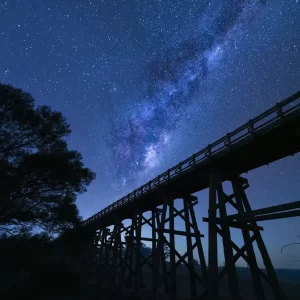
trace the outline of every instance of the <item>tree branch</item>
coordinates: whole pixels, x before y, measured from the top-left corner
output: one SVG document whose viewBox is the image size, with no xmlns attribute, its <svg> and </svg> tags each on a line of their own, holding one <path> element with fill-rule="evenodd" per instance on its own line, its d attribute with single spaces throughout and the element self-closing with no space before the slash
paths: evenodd
<svg viewBox="0 0 300 300">
<path fill-rule="evenodd" d="M 282 250 L 286 247 L 293 245 L 300 245 L 300 243 L 291 243 L 289 244 L 288 244 L 282 247 L 281 249 L 281 253 L 282 255 Z"/>
</svg>

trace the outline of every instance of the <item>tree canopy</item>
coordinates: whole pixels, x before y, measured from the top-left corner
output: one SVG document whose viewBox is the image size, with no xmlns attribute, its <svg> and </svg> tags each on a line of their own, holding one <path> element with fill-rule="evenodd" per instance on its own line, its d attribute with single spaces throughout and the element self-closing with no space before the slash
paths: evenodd
<svg viewBox="0 0 300 300">
<path fill-rule="evenodd" d="M 94 173 L 83 165 L 81 153 L 73 150 L 69 150 L 65 139 L 71 132 L 70 128 L 61 112 L 55 111 L 47 106 L 35 106 L 34 99 L 30 94 L 9 85 L 0 84 L 0 233 L 13 234 L 21 230 L 30 230 L 37 228 L 50 234 L 54 234 L 81 222 L 75 202 L 77 195 L 86 191 L 87 187 L 95 177 Z"/>
<path fill-rule="evenodd" d="M 147 247 L 143 242 L 140 242 L 140 254 L 146 258 L 152 255 L 152 249 L 151 247 Z M 164 245 L 164 258 L 167 259 L 170 257 L 170 250 L 168 246 L 166 245 Z"/>
</svg>

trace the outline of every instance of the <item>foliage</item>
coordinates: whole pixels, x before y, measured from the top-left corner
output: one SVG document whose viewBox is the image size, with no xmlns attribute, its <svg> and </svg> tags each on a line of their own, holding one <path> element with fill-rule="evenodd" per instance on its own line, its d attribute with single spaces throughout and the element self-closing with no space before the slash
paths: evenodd
<svg viewBox="0 0 300 300">
<path fill-rule="evenodd" d="M 152 256 L 152 249 L 151 247 L 147 247 L 143 242 L 141 242 L 140 249 L 140 254 L 146 258 L 150 256 L 151 254 Z M 168 246 L 166 245 L 164 245 L 164 251 L 165 259 L 169 258 L 170 256 L 170 251 Z"/>
<path fill-rule="evenodd" d="M 152 256 L 152 248 L 146 246 L 145 244 L 141 242 L 140 249 L 140 254 L 146 258 L 150 256 L 151 254 Z"/>
<path fill-rule="evenodd" d="M 89 243 L 91 239 L 90 233 L 85 230 L 80 224 L 76 224 L 73 228 L 69 228 L 65 230 L 64 231 L 53 243 L 53 250 L 56 247 L 63 249 L 64 255 L 71 256 L 79 256 L 87 252 L 89 247 Z"/>
<path fill-rule="evenodd" d="M 57 262 L 52 250 L 52 242 L 48 235 L 44 234 L 33 234 L 23 229 L 18 235 L 10 236 L 6 234 L 2 234 L 0 238 L 1 255 L 0 258 L 1 269 L 0 276 L 2 277 L 0 281 L 0 299 L 19 299 L 23 298 L 38 299 L 57 299 L 58 295 L 64 296 L 74 290 L 74 285 L 79 286 L 80 280 L 80 275 L 70 271 L 66 263 Z M 62 297 L 58 299 L 66 299 Z"/>
<path fill-rule="evenodd" d="M 193 260 L 194 262 L 195 267 L 196 266 L 200 266 L 199 262 L 197 262 L 199 261 L 195 259 Z"/>
<path fill-rule="evenodd" d="M 95 174 L 83 166 L 81 154 L 76 151 L 68 150 L 65 139 L 71 131 L 64 116 L 59 112 L 51 110 L 48 106 L 34 107 L 34 100 L 31 95 L 9 85 L 0 84 L 0 231 L 11 235 L 18 234 L 21 229 L 30 230 L 37 229 L 51 235 L 59 233 L 65 229 L 72 227 L 80 222 L 77 208 L 75 204 L 76 196 L 81 193 L 85 192 L 87 187 L 95 177 Z"/>
<path fill-rule="evenodd" d="M 170 248 L 166 245 L 164 245 L 164 251 L 165 259 L 166 259 L 170 257 Z"/>
<path fill-rule="evenodd" d="M 5 233 L 0 236 L 0 242 L 1 254 L 0 258 L 1 268 L 2 273 L 5 269 L 10 272 L 15 271 L 19 271 L 22 269 L 28 269 L 37 264 L 37 260 L 42 256 L 49 254 L 50 245 L 51 241 L 47 235 L 42 233 L 38 234 L 33 234 L 25 230 L 23 230 L 17 235 L 12 236 Z"/>
</svg>

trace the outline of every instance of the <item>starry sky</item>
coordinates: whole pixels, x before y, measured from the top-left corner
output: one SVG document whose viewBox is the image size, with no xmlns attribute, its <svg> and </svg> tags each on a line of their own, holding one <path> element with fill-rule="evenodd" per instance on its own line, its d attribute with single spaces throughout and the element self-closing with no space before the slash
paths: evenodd
<svg viewBox="0 0 300 300">
<path fill-rule="evenodd" d="M 97 178 L 77 202 L 81 214 L 85 219 L 207 145 L 300 89 L 300 4 L 298 0 L 184 0 L 117 0 L 0 0 L 0 82 L 8 83 L 32 93 L 38 105 L 45 104 L 63 112 L 72 128 L 72 134 L 68 139 L 69 147 L 82 153 L 85 165 L 97 173 Z M 300 200 L 300 159 L 299 154 L 253 171 L 246 175 L 250 184 L 248 194 L 253 208 L 257 208 Z M 300 249 L 296 246 L 285 250 L 284 256 L 280 254 L 280 246 L 286 243 L 298 241 L 300 218 L 264 222 L 265 231 L 263 235 L 276 267 L 299 268 L 292 262 L 300 257 Z M 198 220 L 207 215 L 207 190 L 197 194 L 200 200 Z M 202 223 L 199 228 L 206 233 L 207 229 Z"/>
</svg>

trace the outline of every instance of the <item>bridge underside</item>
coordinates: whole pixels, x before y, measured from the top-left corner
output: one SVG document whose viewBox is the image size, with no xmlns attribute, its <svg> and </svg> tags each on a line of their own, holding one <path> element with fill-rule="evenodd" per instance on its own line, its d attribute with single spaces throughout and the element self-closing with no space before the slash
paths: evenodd
<svg viewBox="0 0 300 300">
<path fill-rule="evenodd" d="M 118 292 L 115 299 L 122 299 L 124 291 L 129 290 L 145 299 L 199 299 L 216 300 L 221 299 L 220 294 L 228 294 L 232 300 L 241 300 L 246 296 L 244 290 L 239 287 L 239 277 L 235 264 L 240 259 L 244 260 L 248 266 L 253 286 L 251 291 L 253 299 L 266 300 L 269 294 L 273 295 L 272 299 L 279 300 L 288 299 L 282 290 L 261 234 L 263 228 L 256 223 L 260 221 L 300 216 L 300 201 L 262 209 L 252 210 L 245 191 L 249 187 L 247 179 L 237 176 L 231 178 L 232 194 L 227 195 L 223 190 L 221 176 L 216 172 L 212 172 L 210 177 L 209 190 L 209 215 L 202 220 L 208 223 L 208 243 L 209 249 L 208 258 L 205 257 L 202 242 L 204 236 L 199 230 L 195 216 L 194 207 L 198 204 L 197 197 L 188 195 L 176 200 L 166 194 L 162 207 L 153 209 L 146 215 L 138 209 L 133 212 L 130 225 L 124 226 L 121 219 L 117 220 L 112 229 L 101 227 L 91 237 L 90 247 L 94 250 L 94 266 L 100 268 L 102 276 L 98 284 L 106 284 Z M 241 231 L 244 243 L 240 245 L 233 241 L 231 234 L 233 229 Z M 225 262 L 221 270 L 217 255 L 220 251 L 224 252 Z M 142 242 L 149 242 L 152 249 L 144 254 Z M 220 281 L 226 281 L 227 291 L 220 290 Z M 260 255 L 264 264 L 263 268 L 259 268 L 257 259 Z M 184 228 L 178 228 L 177 218 L 184 222 Z M 148 236 L 143 236 L 142 231 L 148 225 Z M 177 201 L 182 201 L 181 209 L 176 208 Z M 229 208 L 237 212 L 230 215 L 227 212 Z M 175 245 L 180 240 L 180 253 Z M 221 243 L 217 240 L 221 237 Z M 195 260 L 199 262 L 195 266 Z"/>
<path fill-rule="evenodd" d="M 249 187 L 248 182 L 241 174 L 296 153 L 300 151 L 300 104 L 291 103 L 296 99 L 300 100 L 300 93 L 297 93 L 238 129 L 179 164 L 84 222 L 84 227 L 94 253 L 93 264 L 102 270 L 102 282 L 107 282 L 121 292 L 130 288 L 136 295 L 146 290 L 146 299 L 180 299 L 179 289 L 186 277 L 189 286 L 184 286 L 184 299 L 193 299 L 220 300 L 220 280 L 226 280 L 227 290 L 226 299 L 240 300 L 245 298 L 244 290 L 239 286 L 240 280 L 236 267 L 237 260 L 242 259 L 248 265 L 252 283 L 253 299 L 264 300 L 269 299 L 267 288 L 274 300 L 287 300 L 286 294 L 282 290 L 261 234 L 262 228 L 256 222 L 276 219 L 300 216 L 300 201 L 256 210 L 252 210 L 245 191 Z M 209 205 L 208 216 L 202 219 L 208 226 L 208 258 L 204 254 L 202 242 L 204 237 L 198 227 L 194 210 L 198 199 L 191 194 L 209 188 Z M 232 229 L 241 231 L 243 244 L 239 245 L 232 240 Z M 232 187 L 232 194 L 224 194 L 223 182 L 228 180 Z M 147 255 L 143 254 L 143 240 L 151 244 L 151 251 Z M 225 262 L 221 270 L 218 261 L 218 253 L 224 253 Z M 179 239 L 181 248 L 185 246 L 185 253 L 179 252 L 175 244 Z M 260 254 L 264 267 L 259 269 L 257 258 Z M 178 223 L 175 219 L 183 220 L 184 228 L 177 228 Z M 148 225 L 148 236 L 143 236 L 142 231 Z M 130 225 L 124 227 L 123 220 L 128 220 Z M 182 200 L 182 208 L 175 207 Z M 290 105 L 288 109 L 282 110 L 286 105 Z M 195 259 L 201 263 L 195 266 Z M 228 210 L 236 212 L 228 215 Z M 183 277 L 182 268 L 186 271 Z"/>
<path fill-rule="evenodd" d="M 149 211 L 158 206 L 163 204 L 164 199 L 164 195 L 168 194 L 175 198 L 181 198 L 185 195 L 193 194 L 209 187 L 209 180 L 210 174 L 213 169 L 217 169 L 224 182 L 232 177 L 244 173 L 275 161 L 287 156 L 293 155 L 300 151 L 300 112 L 298 109 L 295 113 L 281 120 L 269 127 L 267 126 L 259 131 L 231 147 L 230 146 L 211 157 L 211 159 L 198 164 L 194 169 L 183 172 L 177 177 L 136 200 L 129 203 L 120 209 L 106 215 L 86 226 L 88 228 L 92 230 L 105 226 L 109 226 L 115 223 L 115 220 L 122 219 L 131 218 L 134 210 L 138 209 L 143 212 Z"/>
</svg>

